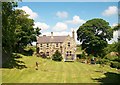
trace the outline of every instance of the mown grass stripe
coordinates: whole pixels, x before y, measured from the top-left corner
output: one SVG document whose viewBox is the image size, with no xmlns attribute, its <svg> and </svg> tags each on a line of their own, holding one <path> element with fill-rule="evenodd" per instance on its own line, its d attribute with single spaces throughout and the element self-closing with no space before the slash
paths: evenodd
<svg viewBox="0 0 120 85">
<path fill-rule="evenodd" d="M 90 78 L 102 78 L 100 77 L 104 75 L 104 73 L 96 72 L 94 71 L 100 70 L 100 69 L 106 72 L 119 73 L 114 69 L 109 68 L 111 67 L 106 66 L 102 68 L 99 68 L 99 65 L 91 65 L 85 64 L 78 62 L 56 62 L 51 60 L 45 59 L 34 57 L 24 57 L 20 59 L 21 61 L 25 62 L 25 64 L 28 68 L 21 69 L 23 70 L 12 68 L 14 69 L 2 69 L 3 73 L 2 78 L 3 76 L 3 78 L 2 82 L 7 83 L 17 83 L 15 82 L 22 83 L 91 83 L 97 82 L 99 81 L 94 81 Z M 38 70 L 35 70 L 35 63 L 36 61 L 40 62 L 40 65 Z M 107 81 L 109 81 L 108 79 Z"/>
</svg>

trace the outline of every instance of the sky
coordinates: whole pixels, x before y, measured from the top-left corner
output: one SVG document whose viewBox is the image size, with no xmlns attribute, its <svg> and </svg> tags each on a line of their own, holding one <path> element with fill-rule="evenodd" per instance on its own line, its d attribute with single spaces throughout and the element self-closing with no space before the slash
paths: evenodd
<svg viewBox="0 0 120 85">
<path fill-rule="evenodd" d="M 28 2 L 118 2 L 120 0 L 23 0 L 21 1 Z"/>
<path fill-rule="evenodd" d="M 101 18 L 109 22 L 110 26 L 115 26 L 118 22 L 118 2 L 19 2 L 18 4 L 18 8 L 16 9 L 21 9 L 25 11 L 26 13 L 30 15 L 29 18 L 34 19 L 35 23 L 34 27 L 38 27 L 42 29 L 41 30 L 42 35 L 50 35 L 52 31 L 53 33 L 53 35 L 57 36 L 57 35 L 61 36 L 64 35 L 68 35 L 68 33 L 71 37 L 73 29 L 76 33 L 76 31 L 80 26 L 88 20 L 95 18 Z M 108 42 L 111 43 L 117 41 L 118 31 L 117 31 L 113 33 L 114 37 L 111 41 Z M 79 43 L 79 41 L 77 41 L 77 35 L 75 34 L 76 43 Z"/>
</svg>

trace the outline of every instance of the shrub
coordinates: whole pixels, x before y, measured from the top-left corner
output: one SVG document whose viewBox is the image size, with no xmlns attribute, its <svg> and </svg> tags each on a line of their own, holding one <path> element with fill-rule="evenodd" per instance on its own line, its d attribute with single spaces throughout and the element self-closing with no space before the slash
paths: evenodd
<svg viewBox="0 0 120 85">
<path fill-rule="evenodd" d="M 104 58 L 112 61 L 118 58 L 119 57 L 114 55 L 112 56 L 109 54 L 104 57 Z"/>
<path fill-rule="evenodd" d="M 120 63 L 118 62 L 111 62 L 111 65 L 109 65 L 113 68 L 115 68 L 120 69 Z"/>
<path fill-rule="evenodd" d="M 57 61 L 61 61 L 62 59 L 61 53 L 57 50 L 56 51 L 52 56 L 52 60 Z"/>
<path fill-rule="evenodd" d="M 120 62 L 120 56 L 119 58 L 117 58 L 113 61 L 117 61 Z"/>
<path fill-rule="evenodd" d="M 41 58 L 47 58 L 47 57 L 44 52 L 41 56 L 43 57 Z"/>
</svg>

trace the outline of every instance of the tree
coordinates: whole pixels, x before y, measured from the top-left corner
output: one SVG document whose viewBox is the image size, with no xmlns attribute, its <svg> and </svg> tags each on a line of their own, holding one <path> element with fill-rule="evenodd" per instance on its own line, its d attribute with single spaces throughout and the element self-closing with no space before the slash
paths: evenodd
<svg viewBox="0 0 120 85">
<path fill-rule="evenodd" d="M 62 56 L 60 52 L 57 50 L 56 51 L 53 55 L 52 58 L 52 60 L 57 61 L 61 61 L 62 60 Z"/>
<path fill-rule="evenodd" d="M 114 31 L 118 31 L 119 33 L 120 29 L 120 23 L 113 28 Z M 120 41 L 120 35 L 118 33 L 118 41 Z"/>
<path fill-rule="evenodd" d="M 20 49 L 22 49 L 28 45 L 26 44 L 31 44 L 32 46 L 32 42 L 36 41 L 36 36 L 40 35 L 41 33 L 40 34 L 40 29 L 39 28 L 35 28 L 33 27 L 34 25 L 34 20 L 27 17 L 30 15 L 28 15 L 22 10 L 15 10 L 16 22 L 15 26 L 16 25 L 15 33 L 16 37 L 15 47 L 17 48 L 14 50 Z M 18 50 L 20 51 L 22 50 Z"/>
<path fill-rule="evenodd" d="M 104 47 L 106 47 L 108 43 L 107 44 L 107 40 L 111 40 L 112 37 L 113 39 L 113 31 L 111 27 L 110 28 L 109 23 L 102 19 L 96 18 L 95 19 L 89 20 L 81 26 L 79 28 L 77 31 L 77 38 L 81 43 L 82 41 L 82 49 L 86 49 L 84 50 L 89 54 L 87 55 L 91 54 L 95 56 L 102 56 L 102 54 Z"/>
<path fill-rule="evenodd" d="M 17 4 L 12 2 L 2 2 L 2 52 L 4 56 L 4 54 L 8 54 L 7 57 L 9 54 L 9 57 L 13 50 L 12 46 L 13 47 L 15 40 L 15 33 L 14 35 L 15 28 L 15 24 L 14 26 L 15 22 L 15 14 L 14 16 L 15 12 L 14 10 L 16 10 L 13 8 L 17 7 Z"/>
<path fill-rule="evenodd" d="M 115 47 L 117 52 L 118 52 L 120 58 L 120 37 L 118 32 L 118 42 L 115 43 Z M 119 24 L 113 28 L 115 30 L 113 31 L 118 31 L 119 33 L 120 28 L 120 24 Z"/>
<path fill-rule="evenodd" d="M 26 46 L 28 45 L 26 44 L 30 44 L 35 41 L 36 41 L 36 35 L 37 37 L 40 33 L 41 35 L 40 30 L 39 28 L 35 28 L 33 27 L 34 25 L 34 20 L 27 17 L 30 15 L 28 15 L 22 10 L 16 10 L 13 8 L 17 7 L 17 3 L 9 2 L 3 2 L 2 5 L 2 26 L 3 24 L 2 29 L 2 49 L 4 53 L 7 52 L 9 52 L 10 55 L 12 52 L 18 52 Z"/>
<path fill-rule="evenodd" d="M 120 24 L 119 24 L 114 27 L 114 31 L 116 31 L 120 29 Z"/>
</svg>

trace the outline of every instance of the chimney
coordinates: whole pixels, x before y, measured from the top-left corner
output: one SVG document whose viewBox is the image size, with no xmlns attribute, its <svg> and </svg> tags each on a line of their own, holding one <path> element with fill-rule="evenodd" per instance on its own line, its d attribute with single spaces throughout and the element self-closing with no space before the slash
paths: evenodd
<svg viewBox="0 0 120 85">
<path fill-rule="evenodd" d="M 72 34 L 72 38 L 75 39 L 75 33 L 73 29 Z"/>
<path fill-rule="evenodd" d="M 53 38 L 53 32 L 51 32 L 51 38 Z"/>
</svg>

